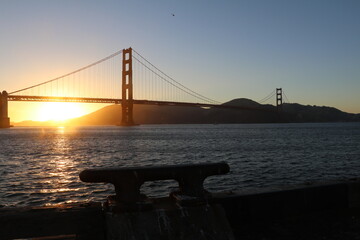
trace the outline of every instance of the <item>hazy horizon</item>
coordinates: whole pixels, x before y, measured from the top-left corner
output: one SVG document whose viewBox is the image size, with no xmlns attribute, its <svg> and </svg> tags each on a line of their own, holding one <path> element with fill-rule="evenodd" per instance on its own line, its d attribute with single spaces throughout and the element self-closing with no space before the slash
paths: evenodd
<svg viewBox="0 0 360 240">
<path fill-rule="evenodd" d="M 81 122 L 77 122 L 77 119 L 82 119 L 82 118 L 95 113 L 95 114 L 108 107 L 114 106 L 118 106 L 121 107 L 121 104 L 108 104 L 96 110 L 73 118 L 70 118 L 62 120 L 50 120 L 52 119 L 46 120 L 32 120 L 30 119 L 17 122 L 11 121 L 11 124 L 15 126 L 30 127 L 61 127 L 82 126 L 93 126 L 93 124 L 84 124 L 80 121 Z M 327 107 L 334 108 L 331 106 L 323 106 L 307 105 L 303 105 L 299 103 L 289 103 L 292 104 L 299 104 L 303 106 L 320 107 Z M 137 108 L 137 106 L 150 106 L 156 108 L 161 108 L 161 106 L 151 105 L 134 105 L 134 108 Z M 135 123 L 136 123 L 137 116 L 134 113 Z M 102 125 L 115 125 L 113 124 L 99 124 Z M 121 119 L 121 115 L 119 115 L 119 124 Z M 245 99 L 243 100 L 247 100 L 254 101 L 250 99 Z M 277 107 L 275 105 L 271 104 L 269 104 L 275 107 Z M 142 115 L 146 115 L 145 111 Z M 360 116 L 360 113 L 356 113 L 354 114 L 359 114 Z M 101 119 L 101 116 L 97 118 Z M 173 106 L 167 106 L 170 107 L 175 107 Z M 184 108 L 188 108 L 190 107 L 186 107 Z M 231 99 L 229 102 L 232 101 Z"/>
</svg>

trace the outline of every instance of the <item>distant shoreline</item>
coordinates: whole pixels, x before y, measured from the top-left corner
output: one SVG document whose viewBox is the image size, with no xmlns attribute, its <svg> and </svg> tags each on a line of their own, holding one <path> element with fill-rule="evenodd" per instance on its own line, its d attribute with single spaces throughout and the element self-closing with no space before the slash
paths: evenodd
<svg viewBox="0 0 360 240">
<path fill-rule="evenodd" d="M 146 126 L 157 125 L 161 126 L 170 125 L 261 125 L 282 124 L 318 124 L 345 123 L 360 123 L 360 121 L 346 121 L 348 122 L 342 121 L 344 122 L 298 122 L 278 123 L 221 123 L 217 124 L 207 123 L 171 123 L 151 124 L 139 124 L 131 127 L 142 126 Z M 21 128 L 42 127 L 52 127 L 56 128 L 63 127 L 121 127 L 123 126 L 113 125 L 13 125 L 10 127 L 15 128 Z"/>
<path fill-rule="evenodd" d="M 347 113 L 332 107 L 320 106 L 303 105 L 295 103 L 283 103 L 280 114 L 276 106 L 265 104 L 260 104 L 252 100 L 243 98 L 238 98 L 223 104 L 226 105 L 239 107 L 260 109 L 260 111 L 250 110 L 224 109 L 215 108 L 207 109 L 196 107 L 162 106 L 138 105 L 134 105 L 134 122 L 141 125 L 154 124 L 239 124 L 244 123 L 248 124 L 271 123 L 312 123 L 335 122 L 360 122 L 360 114 Z M 76 118 L 60 121 L 32 121 L 12 122 L 11 124 L 15 126 L 111 126 L 118 125 L 121 120 L 121 105 L 117 104 L 107 106 L 89 114 Z"/>
</svg>

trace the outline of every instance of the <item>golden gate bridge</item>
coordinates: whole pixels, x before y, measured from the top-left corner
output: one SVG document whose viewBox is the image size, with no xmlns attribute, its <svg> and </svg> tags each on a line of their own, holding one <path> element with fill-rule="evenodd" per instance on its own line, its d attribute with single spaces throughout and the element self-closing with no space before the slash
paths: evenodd
<svg viewBox="0 0 360 240">
<path fill-rule="evenodd" d="M 207 97 L 185 86 L 166 74 L 137 52 L 131 48 L 127 48 L 119 51 L 98 61 L 69 73 L 53 79 L 8 93 L 7 91 L 0 92 L 0 128 L 6 128 L 10 127 L 10 119 L 8 115 L 8 101 L 54 102 L 108 103 L 117 104 L 122 104 L 122 114 L 121 125 L 126 126 L 134 126 L 133 109 L 134 104 L 162 105 L 208 107 L 227 108 L 233 109 L 269 111 L 262 108 L 247 107 L 224 105 L 217 101 Z M 276 96 L 276 101 L 277 111 L 279 111 L 283 103 L 283 93 L 281 88 L 278 88 L 259 102 L 264 102 Z"/>
</svg>

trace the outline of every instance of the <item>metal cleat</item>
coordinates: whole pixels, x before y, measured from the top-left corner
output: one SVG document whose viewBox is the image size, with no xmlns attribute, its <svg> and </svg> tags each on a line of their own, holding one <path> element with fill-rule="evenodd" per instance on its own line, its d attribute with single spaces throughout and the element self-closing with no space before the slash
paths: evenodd
<svg viewBox="0 0 360 240">
<path fill-rule="evenodd" d="M 143 183 L 147 181 L 165 180 L 172 179 L 176 180 L 179 184 L 179 191 L 170 194 L 173 198 L 180 202 L 186 202 L 189 198 L 191 202 L 195 199 L 204 199 L 210 194 L 203 188 L 203 183 L 206 178 L 213 175 L 225 174 L 229 172 L 229 168 L 228 164 L 224 162 L 218 163 L 188 164 L 181 165 L 163 166 L 135 167 L 116 168 L 100 169 L 89 169 L 85 170 L 80 173 L 80 179 L 85 182 L 100 183 L 98 182 L 110 183 L 114 184 L 116 195 L 114 200 L 118 204 L 126 205 L 137 203 L 141 205 L 141 203 L 146 203 L 146 197 L 144 194 L 140 194 L 140 188 Z"/>
</svg>

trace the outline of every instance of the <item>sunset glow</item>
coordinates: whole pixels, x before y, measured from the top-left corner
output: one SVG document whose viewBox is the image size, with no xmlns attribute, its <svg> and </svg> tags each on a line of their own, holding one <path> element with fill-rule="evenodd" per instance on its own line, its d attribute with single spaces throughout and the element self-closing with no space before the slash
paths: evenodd
<svg viewBox="0 0 360 240">
<path fill-rule="evenodd" d="M 360 1 L 305 1 L 229 1 L 225 4 L 218 1 L 205 2 L 201 1 L 122 1 L 110 0 L 105 4 L 101 1 L 54 1 L 39 0 L 35 1 L 4 1 L 0 9 L 0 25 L 2 29 L 0 63 L 0 91 L 14 92 L 18 95 L 100 98 L 121 98 L 122 54 L 88 68 L 83 68 L 123 49 L 131 47 L 166 74 L 191 90 L 222 103 L 239 98 L 245 98 L 259 102 L 276 88 L 283 88 L 290 103 L 334 107 L 345 112 L 360 113 L 359 75 L 360 51 L 358 44 L 360 40 Z M 79 116 L 86 107 L 86 114 L 99 109 L 94 103 L 77 106 L 69 104 L 45 104 L 38 102 L 20 102 L 10 101 L 8 109 L 8 116 L 13 124 L 25 121 L 39 121 L 49 119 L 65 119 Z M 159 100 L 163 97 L 175 101 L 183 101 L 183 96 L 175 95 L 177 88 L 165 81 L 147 68 L 138 56 L 133 63 L 134 99 Z M 268 98 L 266 104 L 275 104 L 275 98 Z M 62 106 L 59 111 L 50 106 Z M 126 9 L 120 15 L 118 9 Z"/>
<path fill-rule="evenodd" d="M 71 118 L 75 118 L 83 115 L 87 113 L 86 112 L 85 109 L 80 105 L 82 104 L 72 103 L 50 102 L 48 103 L 42 103 L 37 113 L 37 119 L 40 121 L 45 121 L 50 120 L 61 121 L 66 120 Z"/>
</svg>

